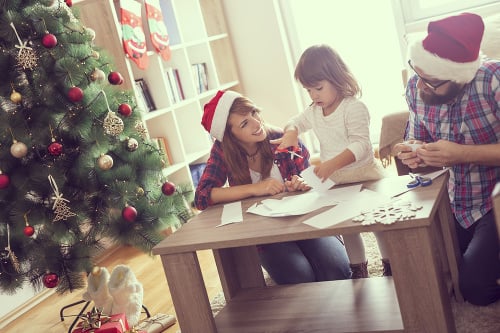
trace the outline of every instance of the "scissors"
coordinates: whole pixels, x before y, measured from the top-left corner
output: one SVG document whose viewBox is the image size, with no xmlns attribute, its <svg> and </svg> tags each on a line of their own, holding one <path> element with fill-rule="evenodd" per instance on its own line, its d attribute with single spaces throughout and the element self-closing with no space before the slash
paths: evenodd
<svg viewBox="0 0 500 333">
<path fill-rule="evenodd" d="M 301 148 L 299 147 L 288 147 L 286 148 L 277 148 L 275 152 L 275 155 L 284 153 L 289 154 L 291 159 L 300 158 L 302 159 L 304 157 L 297 153 L 301 152 Z"/>
<path fill-rule="evenodd" d="M 409 174 L 412 179 L 407 185 L 407 188 L 411 189 L 420 186 L 424 187 L 432 184 L 432 179 L 428 177 L 423 176 L 419 176 L 412 173 L 409 173 Z"/>
</svg>

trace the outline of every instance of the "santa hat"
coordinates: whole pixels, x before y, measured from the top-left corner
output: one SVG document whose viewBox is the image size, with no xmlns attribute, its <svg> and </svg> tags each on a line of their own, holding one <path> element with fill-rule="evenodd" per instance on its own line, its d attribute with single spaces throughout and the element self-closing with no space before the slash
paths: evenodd
<svg viewBox="0 0 500 333">
<path fill-rule="evenodd" d="M 481 63 L 480 50 L 480 46 L 484 30 L 484 24 L 481 17 L 475 14 L 469 13 L 463 13 L 459 15 L 452 16 L 436 21 L 430 22 L 427 29 L 428 33 L 426 37 L 422 40 L 417 41 L 410 46 L 409 51 L 409 58 L 413 67 L 418 67 L 426 74 L 434 78 L 445 80 L 450 80 L 459 83 L 468 83 L 473 79 Z"/>
<path fill-rule="evenodd" d="M 217 140 L 222 141 L 230 109 L 235 99 L 242 96 L 238 93 L 233 91 L 218 91 L 216 95 L 204 106 L 204 112 L 201 123 L 206 130 Z"/>
</svg>

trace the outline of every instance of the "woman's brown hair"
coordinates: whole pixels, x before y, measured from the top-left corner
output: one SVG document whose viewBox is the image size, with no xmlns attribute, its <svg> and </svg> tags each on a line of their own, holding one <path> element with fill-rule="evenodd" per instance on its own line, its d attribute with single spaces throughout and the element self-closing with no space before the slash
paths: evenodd
<svg viewBox="0 0 500 333">
<path fill-rule="evenodd" d="M 246 151 L 235 136 L 232 133 L 230 124 L 226 121 L 226 126 L 222 143 L 222 148 L 224 152 L 224 158 L 234 182 L 236 185 L 247 184 L 251 184 L 252 182 L 250 175 Z M 257 143 L 257 150 L 259 150 L 261 155 L 261 173 L 262 179 L 268 178 L 273 164 L 273 156 L 269 142 L 266 140 Z M 233 113 L 237 113 L 243 115 L 256 111 L 260 113 L 260 111 L 250 99 L 242 96 L 235 99 L 229 111 L 229 115 Z"/>
</svg>

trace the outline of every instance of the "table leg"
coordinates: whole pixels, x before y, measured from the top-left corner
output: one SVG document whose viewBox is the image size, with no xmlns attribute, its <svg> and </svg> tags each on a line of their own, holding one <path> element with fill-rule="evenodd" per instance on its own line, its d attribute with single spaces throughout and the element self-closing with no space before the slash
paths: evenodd
<svg viewBox="0 0 500 333">
<path fill-rule="evenodd" d="M 219 274 L 226 301 L 230 300 L 237 294 L 238 290 L 243 288 L 260 287 L 265 286 L 265 282 L 257 251 L 256 246 L 248 246 L 246 247 L 232 248 L 213 250 L 215 260 Z"/>
<path fill-rule="evenodd" d="M 454 295 L 457 301 L 463 302 L 464 300 L 459 287 L 458 266 L 461 260 L 462 256 L 460 252 L 456 232 L 455 222 L 452 214 L 449 199 L 447 193 L 445 193 L 438 207 L 438 217 L 443 235 L 443 242 L 445 249 L 452 282 Z"/>
<path fill-rule="evenodd" d="M 384 232 L 387 241 L 393 276 L 405 332 L 432 333 L 438 332 L 443 333 L 456 333 L 449 295 L 441 271 L 442 267 L 437 249 L 433 244 L 433 237 L 429 228 L 422 227 L 409 229 L 393 230 Z"/>
<path fill-rule="evenodd" d="M 216 333 L 217 331 L 215 324 L 201 270 L 196 252 L 189 252 L 177 254 L 161 255 L 162 262 L 169 287 L 177 318 L 180 327 L 183 333 Z"/>
</svg>

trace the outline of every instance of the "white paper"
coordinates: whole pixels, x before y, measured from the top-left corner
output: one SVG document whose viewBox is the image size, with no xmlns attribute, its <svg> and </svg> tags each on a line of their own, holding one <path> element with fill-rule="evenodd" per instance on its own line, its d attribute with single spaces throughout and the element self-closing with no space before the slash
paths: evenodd
<svg viewBox="0 0 500 333">
<path fill-rule="evenodd" d="M 354 185 L 345 187 L 336 188 L 323 192 L 310 191 L 292 196 L 285 197 L 281 199 L 266 199 L 253 205 L 247 209 L 247 212 L 263 216 L 273 217 L 303 215 L 326 206 L 332 206 L 338 204 L 343 201 L 350 200 L 361 190 L 362 185 Z"/>
<path fill-rule="evenodd" d="M 335 182 L 328 178 L 323 182 L 321 180 L 314 172 L 314 166 L 310 166 L 301 172 L 301 176 L 311 188 L 315 190 L 315 191 L 322 192 L 329 190 L 331 187 L 335 185 Z"/>
<path fill-rule="evenodd" d="M 221 226 L 229 224 L 234 223 L 242 222 L 243 220 L 241 201 L 230 203 L 224 205 L 221 217 L 221 223 L 217 226 Z"/>
<path fill-rule="evenodd" d="M 388 202 L 392 199 L 379 193 L 369 190 L 364 190 L 355 194 L 350 200 L 341 202 L 336 206 L 326 211 L 308 219 L 302 223 L 321 229 L 329 227 L 347 220 L 359 215 L 363 212 L 368 211 Z"/>
</svg>

